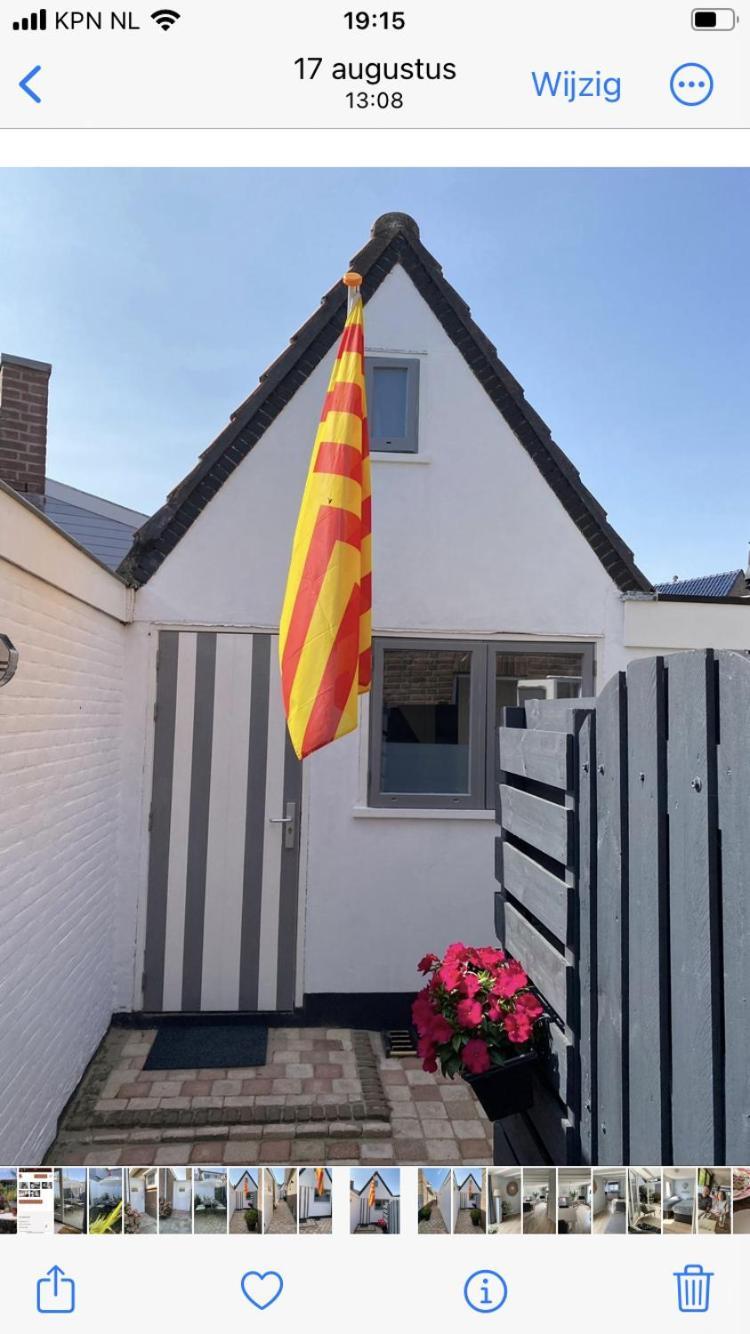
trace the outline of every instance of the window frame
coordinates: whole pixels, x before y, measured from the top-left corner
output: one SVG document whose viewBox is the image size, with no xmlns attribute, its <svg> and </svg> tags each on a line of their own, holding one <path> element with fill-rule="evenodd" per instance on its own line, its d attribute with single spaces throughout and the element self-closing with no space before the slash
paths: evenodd
<svg viewBox="0 0 750 1334">
<path fill-rule="evenodd" d="M 582 656 L 581 685 L 581 698 L 593 696 L 595 676 L 595 644 L 591 642 L 533 641 L 486 641 L 487 655 L 485 698 L 487 721 L 486 784 L 486 809 L 494 809 L 496 804 L 496 777 L 497 725 L 495 701 L 496 659 L 499 654 L 548 655 L 552 653 L 575 654 Z"/>
<path fill-rule="evenodd" d="M 484 713 L 482 706 L 485 671 L 481 641 L 384 637 L 373 641 L 373 670 L 370 718 L 368 803 L 371 807 L 401 809 L 481 809 L 476 804 L 484 789 L 484 748 L 482 740 Z M 384 674 L 383 667 L 384 653 L 388 651 L 446 651 L 470 654 L 470 672 L 468 793 L 385 793 L 381 791 L 382 771 L 382 726 Z"/>
<path fill-rule="evenodd" d="M 578 654 L 582 659 L 581 697 L 594 696 L 597 646 L 591 641 L 544 641 L 428 638 L 391 636 L 373 638 L 373 670 L 369 717 L 367 806 L 374 809 L 457 810 L 490 811 L 495 805 L 497 726 L 495 715 L 495 689 L 496 657 L 499 653 Z M 384 667 L 384 653 L 388 651 L 450 651 L 470 654 L 469 757 L 469 791 L 465 793 L 385 793 L 381 791 L 382 771 L 382 730 Z"/>
<path fill-rule="evenodd" d="M 420 363 L 419 358 L 381 355 L 365 356 L 365 376 L 368 411 L 368 423 L 370 430 L 370 449 L 372 453 L 395 453 L 414 454 L 418 453 L 419 439 L 419 391 Z M 374 416 L 370 409 L 370 404 L 374 405 L 375 394 L 374 387 L 374 370 L 391 368 L 406 369 L 407 373 L 406 404 L 406 434 L 402 437 L 395 437 L 390 440 L 376 439 L 374 435 Z"/>
</svg>

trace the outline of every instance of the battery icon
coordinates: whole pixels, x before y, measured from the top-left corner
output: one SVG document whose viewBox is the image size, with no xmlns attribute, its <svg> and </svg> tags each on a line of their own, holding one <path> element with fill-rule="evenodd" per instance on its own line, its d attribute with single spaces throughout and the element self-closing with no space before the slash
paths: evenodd
<svg viewBox="0 0 750 1334">
<path fill-rule="evenodd" d="M 692 28 L 700 31 L 728 31 L 734 29 L 736 22 L 736 14 L 732 8 L 720 8 L 718 9 L 693 9 L 692 14 Z"/>
</svg>

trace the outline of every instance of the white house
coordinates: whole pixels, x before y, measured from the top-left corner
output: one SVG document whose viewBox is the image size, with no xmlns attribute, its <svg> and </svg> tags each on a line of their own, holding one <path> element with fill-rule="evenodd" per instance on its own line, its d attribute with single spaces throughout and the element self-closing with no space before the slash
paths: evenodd
<svg viewBox="0 0 750 1334">
<path fill-rule="evenodd" d="M 332 1217 L 332 1177 L 329 1169 L 308 1168 L 299 1169 L 299 1219 L 301 1223 L 309 1218 Z M 322 1174 L 319 1182 L 318 1173 Z"/>
<path fill-rule="evenodd" d="M 230 1221 L 235 1212 L 239 1211 L 243 1212 L 250 1208 L 259 1210 L 258 1176 L 260 1169 L 246 1169 L 237 1174 L 230 1171 L 228 1181 L 228 1214 Z"/>
<path fill-rule="evenodd" d="M 397 1233 L 399 1229 L 399 1198 L 388 1186 L 379 1172 L 373 1172 L 360 1189 L 350 1184 L 350 1229 L 353 1233 L 359 1228 L 365 1228 L 385 1222 L 389 1233 Z M 372 1202 L 370 1200 L 373 1182 L 375 1187 Z"/>
<path fill-rule="evenodd" d="M 0 483 L 0 630 L 19 652 L 17 671 L 0 693 L 0 754 L 6 786 L 0 806 L 0 846 L 8 892 L 0 894 L 1 1063 L 8 1092 L 0 1109 L 0 1159 L 32 1160 L 46 1151 L 61 1113 L 115 1012 L 291 1012 L 342 1024 L 354 1013 L 380 1028 L 405 1019 L 420 956 L 456 940 L 493 941 L 493 736 L 498 708 L 532 696 L 572 696 L 596 690 L 632 657 L 689 647 L 744 648 L 750 640 L 750 602 L 739 597 L 697 603 L 656 593 L 422 241 L 412 218 L 388 213 L 351 263 L 363 276 L 373 472 L 373 692 L 362 701 L 360 728 L 298 765 L 286 739 L 277 666 L 278 622 L 295 520 L 345 307 L 346 293 L 338 281 L 159 511 L 142 526 L 117 574 L 80 543 L 93 522 L 98 554 L 109 559 L 138 517 L 87 497 L 43 497 L 45 433 L 34 435 L 50 372 L 43 364 L 0 358 L 0 445 L 4 434 L 3 382 L 13 374 L 13 414 L 27 391 L 34 466 Z M 28 957 L 43 932 L 46 963 L 29 974 Z"/>
<path fill-rule="evenodd" d="M 212 1168 L 195 1168 L 193 1174 L 195 1199 L 196 1205 L 205 1201 L 212 1203 L 219 1202 L 223 1205 L 226 1199 L 227 1183 L 227 1175 L 225 1170 Z"/>
</svg>

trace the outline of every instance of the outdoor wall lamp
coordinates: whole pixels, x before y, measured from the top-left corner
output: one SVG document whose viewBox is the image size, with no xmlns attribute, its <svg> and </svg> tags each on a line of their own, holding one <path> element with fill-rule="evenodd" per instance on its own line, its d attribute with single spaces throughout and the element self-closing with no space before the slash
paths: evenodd
<svg viewBox="0 0 750 1334">
<path fill-rule="evenodd" d="M 0 687 L 7 685 L 15 674 L 18 662 L 18 653 L 9 637 L 3 633 L 0 633 Z"/>
</svg>

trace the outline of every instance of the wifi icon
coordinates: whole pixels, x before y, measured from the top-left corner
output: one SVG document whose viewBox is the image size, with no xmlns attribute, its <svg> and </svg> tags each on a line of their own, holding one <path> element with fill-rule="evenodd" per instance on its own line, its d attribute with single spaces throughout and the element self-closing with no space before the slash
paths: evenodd
<svg viewBox="0 0 750 1334">
<path fill-rule="evenodd" d="M 151 14 L 152 18 L 159 27 L 164 31 L 168 31 L 177 21 L 180 17 L 179 13 L 170 9 L 159 9 Z"/>
</svg>

